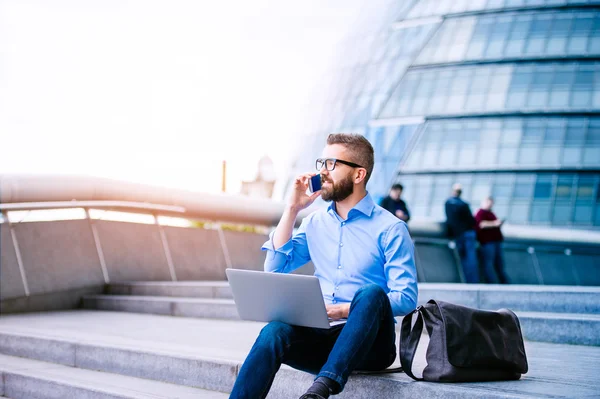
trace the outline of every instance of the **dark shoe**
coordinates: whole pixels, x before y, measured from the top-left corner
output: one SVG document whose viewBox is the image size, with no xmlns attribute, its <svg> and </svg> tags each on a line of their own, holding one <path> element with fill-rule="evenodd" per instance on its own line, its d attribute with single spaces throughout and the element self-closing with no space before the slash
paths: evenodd
<svg viewBox="0 0 600 399">
<path fill-rule="evenodd" d="M 322 396 L 314 393 L 308 393 L 303 395 L 298 399 L 326 399 Z"/>
</svg>

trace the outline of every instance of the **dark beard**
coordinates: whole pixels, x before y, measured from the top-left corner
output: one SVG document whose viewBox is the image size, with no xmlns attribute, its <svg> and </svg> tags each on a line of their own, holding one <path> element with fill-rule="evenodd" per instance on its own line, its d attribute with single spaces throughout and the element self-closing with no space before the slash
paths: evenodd
<svg viewBox="0 0 600 399">
<path fill-rule="evenodd" d="M 321 196 L 323 200 L 328 202 L 330 201 L 339 202 L 344 200 L 353 193 L 354 185 L 352 180 L 352 176 L 349 174 L 348 176 L 337 183 L 334 183 L 331 189 L 327 188 L 322 190 Z M 330 180 L 327 181 L 331 182 Z"/>
</svg>

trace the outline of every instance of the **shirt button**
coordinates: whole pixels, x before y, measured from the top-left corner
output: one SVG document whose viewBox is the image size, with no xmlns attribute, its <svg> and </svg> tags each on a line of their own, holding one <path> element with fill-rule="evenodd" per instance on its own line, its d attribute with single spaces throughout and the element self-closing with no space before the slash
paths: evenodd
<svg viewBox="0 0 600 399">
<path fill-rule="evenodd" d="M 336 285 L 335 290 L 339 290 L 339 286 L 338 288 Z"/>
<path fill-rule="evenodd" d="M 343 267 L 340 265 L 338 265 L 338 269 L 341 269 Z"/>
<path fill-rule="evenodd" d="M 340 247 L 344 246 L 343 245 L 343 243 L 340 243 Z"/>
<path fill-rule="evenodd" d="M 341 225 L 344 226 L 345 224 L 345 222 L 342 222 Z"/>
<path fill-rule="evenodd" d="M 336 303 L 338 302 L 334 299 L 333 298 L 332 303 L 336 304 L 334 303 Z"/>
</svg>

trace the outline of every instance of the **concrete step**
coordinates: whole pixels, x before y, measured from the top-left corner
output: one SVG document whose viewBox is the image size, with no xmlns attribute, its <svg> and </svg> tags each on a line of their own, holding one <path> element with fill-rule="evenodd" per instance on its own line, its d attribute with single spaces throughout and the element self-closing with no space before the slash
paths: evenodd
<svg viewBox="0 0 600 399">
<path fill-rule="evenodd" d="M 94 370 L 206 389 L 227 392 L 231 389 L 239 368 L 263 324 L 238 321 L 210 320 L 112 312 L 76 311 L 4 316 L 0 321 L 0 353 L 72 366 L 68 370 Z M 374 376 L 352 375 L 344 392 L 337 397 L 353 399 L 378 397 L 403 398 L 459 397 L 464 398 L 552 398 L 592 397 L 600 391 L 600 383 L 596 377 L 600 358 L 600 348 L 526 342 L 530 372 L 519 381 L 458 384 L 415 383 L 403 373 Z M 313 376 L 284 366 L 279 372 L 268 397 L 272 399 L 299 397 L 312 382 Z M 111 378 L 98 382 L 104 387 L 111 383 Z M 60 395 L 54 397 L 97 397 Z M 64 379 L 76 380 L 68 375 Z M 4 394 L 13 397 L 9 390 Z M 419 362 L 416 368 L 422 367 L 423 363 Z"/>
<path fill-rule="evenodd" d="M 225 393 L 189 387 L 116 374 L 71 367 L 57 364 L 0 354 L 0 373 L 2 377 L 4 394 L 14 399 L 45 398 L 92 398 L 96 399 L 133 398 L 137 399 L 148 398 L 156 399 L 161 398 L 182 398 L 224 399 L 229 396 Z"/>
<path fill-rule="evenodd" d="M 419 302 L 423 303 L 432 298 L 476 308 L 495 310 L 502 308 L 507 308 L 516 311 L 560 313 L 600 314 L 600 287 L 564 286 L 516 285 L 457 284 L 446 284 L 420 283 L 419 288 Z"/>
<path fill-rule="evenodd" d="M 600 287 L 561 286 L 516 285 L 456 284 L 419 283 L 419 302 L 424 303 L 431 298 L 477 308 L 496 310 L 500 308 L 507 308 L 519 311 L 600 314 Z M 230 288 L 226 281 L 191 281 L 189 282 L 131 282 L 111 284 L 107 286 L 107 294 L 116 295 L 187 297 L 224 299 L 233 299 Z"/>
<path fill-rule="evenodd" d="M 100 296 L 87 296 L 83 298 L 83 305 L 85 309 L 105 310 L 189 317 L 240 320 L 233 300 L 173 297 L 125 296 L 117 296 L 102 295 Z M 534 341 L 586 345 L 600 345 L 600 335 L 596 332 L 600 330 L 600 315 L 538 312 L 523 312 L 515 311 L 521 322 L 524 338 Z"/>
<path fill-rule="evenodd" d="M 153 296 L 185 297 L 232 299 L 233 297 L 229 285 L 227 281 L 193 281 L 171 282 L 159 282 L 132 282 L 112 283 L 106 286 L 106 294 L 113 295 Z"/>
<path fill-rule="evenodd" d="M 218 299 L 196 298 L 153 296 L 105 295 L 96 295 L 94 296 L 84 296 L 82 300 L 82 305 L 84 309 L 91 309 L 155 314 L 188 317 L 231 319 L 239 320 L 239 318 L 235 304 L 232 299 Z"/>
</svg>

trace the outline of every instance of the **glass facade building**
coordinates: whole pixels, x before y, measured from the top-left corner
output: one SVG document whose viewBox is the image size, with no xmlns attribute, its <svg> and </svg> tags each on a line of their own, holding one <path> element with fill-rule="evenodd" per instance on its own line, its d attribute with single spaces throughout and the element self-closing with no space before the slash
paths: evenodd
<svg viewBox="0 0 600 399">
<path fill-rule="evenodd" d="M 341 48 L 337 64 L 319 84 L 307 126 L 302 127 L 302 156 L 294 165 L 293 175 L 311 170 L 330 132 L 355 132 L 363 134 L 375 145 L 377 167 L 367 189 L 377 198 L 384 196 L 392 184 L 398 182 L 405 186 L 404 196 L 414 217 L 444 221 L 444 203 L 454 182 L 463 185 L 464 198 L 474 211 L 485 196 L 492 195 L 496 198 L 495 213 L 513 224 L 537 225 L 600 229 L 600 1 L 568 0 L 418 0 L 414 1 L 382 1 L 378 10 L 357 24 L 358 30 Z"/>
</svg>

